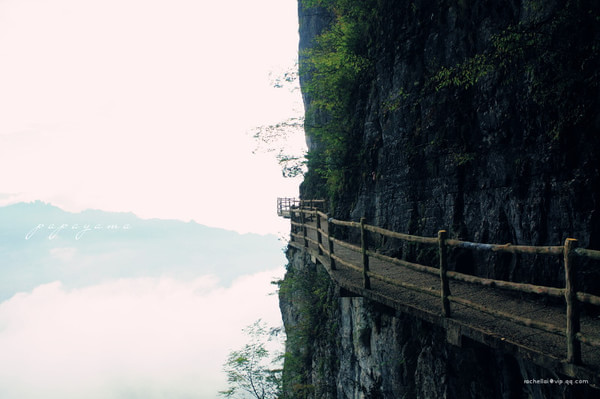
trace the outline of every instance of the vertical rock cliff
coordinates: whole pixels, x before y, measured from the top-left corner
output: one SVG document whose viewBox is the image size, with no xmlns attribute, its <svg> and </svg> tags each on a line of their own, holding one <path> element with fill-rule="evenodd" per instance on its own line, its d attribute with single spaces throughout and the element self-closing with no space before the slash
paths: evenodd
<svg viewBox="0 0 600 399">
<path fill-rule="evenodd" d="M 421 1 L 366 0 L 357 6 L 347 1 L 306 1 L 300 1 L 300 61 L 309 148 L 309 169 L 301 193 L 305 198 L 328 197 L 335 218 L 355 220 L 364 216 L 370 224 L 412 234 L 434 236 L 439 229 L 447 229 L 451 237 L 478 242 L 560 246 L 566 237 L 578 238 L 580 247 L 600 249 L 600 5 L 592 1 L 477 1 L 471 0 Z M 290 247 L 288 272 L 281 286 L 280 301 L 288 338 L 284 376 L 287 395 L 294 398 L 592 398 L 599 393 L 591 387 L 575 388 L 525 384 L 524 379 L 556 377 L 539 366 L 468 341 L 460 348 L 447 344 L 443 330 L 360 297 L 342 297 L 325 272 L 302 253 Z M 452 253 L 451 269 L 487 277 L 563 287 L 565 277 L 560 262 L 529 257 Z M 311 62 L 333 48 L 344 58 L 334 71 L 349 65 L 355 66 L 336 80 L 318 86 L 325 61 Z M 581 289 L 600 294 L 598 265 L 582 265 L 578 274 Z M 395 241 L 381 243 L 381 250 L 412 260 L 428 257 Z M 326 42 L 317 37 L 336 28 L 340 31 Z M 343 98 L 339 101 L 322 87 L 336 87 Z"/>
</svg>

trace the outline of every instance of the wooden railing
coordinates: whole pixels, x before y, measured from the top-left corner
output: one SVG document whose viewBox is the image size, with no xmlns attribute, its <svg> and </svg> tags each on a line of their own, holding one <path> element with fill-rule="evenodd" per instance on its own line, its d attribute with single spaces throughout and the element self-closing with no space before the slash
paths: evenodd
<svg viewBox="0 0 600 399">
<path fill-rule="evenodd" d="M 277 198 L 277 212 L 278 216 L 287 218 L 291 218 L 291 210 L 296 209 L 301 207 L 311 209 L 323 209 L 325 204 L 325 200 L 303 200 L 295 198 L 285 197 Z"/>
<path fill-rule="evenodd" d="M 566 337 L 567 353 L 567 362 L 574 364 L 581 364 L 581 342 L 600 349 L 600 339 L 582 334 L 580 330 L 580 317 L 579 302 L 600 306 L 600 297 L 582 292 L 577 292 L 575 288 L 575 259 L 581 257 L 600 260 L 600 251 L 581 248 L 577 248 L 577 240 L 568 237 L 561 246 L 532 246 L 505 244 L 485 244 L 449 239 L 445 230 L 439 230 L 437 237 L 425 237 L 400 233 L 366 224 L 363 217 L 360 222 L 336 220 L 314 207 L 307 208 L 301 205 L 297 208 L 291 208 L 292 240 L 301 240 L 304 247 L 309 247 L 309 242 L 317 247 L 319 255 L 329 256 L 331 270 L 336 270 L 338 264 L 362 272 L 364 289 L 371 289 L 371 277 L 408 289 L 440 297 L 441 314 L 445 317 L 451 317 L 451 302 L 466 306 L 502 319 Z M 566 284 L 564 288 L 560 288 L 486 278 L 451 271 L 447 269 L 448 249 L 453 247 L 482 251 L 501 252 L 517 254 L 534 254 L 563 257 Z M 566 298 L 566 330 L 555 325 L 541 321 L 510 314 L 452 295 L 449 288 L 449 279 L 490 287 L 530 294 L 544 295 L 557 298 Z M 376 233 L 386 237 L 399 239 L 408 242 L 437 246 L 439 265 L 435 267 L 415 263 L 381 254 L 370 249 L 367 232 Z M 384 276 L 373 273 L 369 270 L 369 261 L 370 257 L 421 272 L 439 276 L 440 284 L 439 290 L 390 279 Z M 334 233 L 336 226 L 356 229 L 360 231 L 360 246 L 335 238 Z M 334 249 L 335 245 L 360 253 L 361 264 L 357 265 L 335 254 Z M 318 238 L 314 240 L 307 235 L 308 230 L 315 230 Z M 315 225 L 306 222 L 316 219 Z M 323 223 L 327 223 L 327 229 L 323 229 Z"/>
</svg>

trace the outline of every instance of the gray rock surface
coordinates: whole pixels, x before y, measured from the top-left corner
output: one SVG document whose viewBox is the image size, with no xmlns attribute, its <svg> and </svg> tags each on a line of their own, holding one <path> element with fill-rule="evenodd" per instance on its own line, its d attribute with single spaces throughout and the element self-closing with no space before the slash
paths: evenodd
<svg viewBox="0 0 600 399">
<path fill-rule="evenodd" d="M 578 238 L 580 247 L 600 249 L 600 93 L 597 85 L 592 86 L 564 80 L 564 88 L 558 81 L 550 94 L 535 84 L 552 82 L 543 73 L 544 58 L 536 70 L 535 58 L 544 52 L 538 49 L 520 61 L 535 68 L 516 67 L 507 73 L 499 69 L 486 74 L 472 87 L 425 90 L 429 77 L 441 68 L 454 66 L 489 48 L 491 39 L 509 27 L 540 21 L 561 11 L 566 2 L 506 1 L 385 1 L 380 2 L 371 52 L 375 65 L 371 80 L 363 83 L 357 116 L 361 121 L 356 150 L 365 155 L 353 173 L 358 185 L 347 187 L 337 200 L 334 216 L 341 219 L 367 218 L 367 223 L 406 233 L 433 236 L 441 229 L 448 229 L 450 237 L 479 242 L 536 245 L 561 245 L 566 237 Z M 297 330 L 308 305 L 320 304 L 321 309 L 308 341 L 288 341 L 288 352 L 307 355 L 310 372 L 300 375 L 286 363 L 288 382 L 296 372 L 294 385 L 305 387 L 302 395 L 288 383 L 286 392 L 294 397 L 332 398 L 593 398 L 599 392 L 590 388 L 525 383 L 525 379 L 560 378 L 524 359 L 515 358 L 469 341 L 459 348 L 446 343 L 445 332 L 424 322 L 360 298 L 343 298 L 330 283 L 324 295 L 293 301 L 294 294 L 280 295 L 282 312 L 288 335 Z M 564 273 L 560 259 L 549 260 L 536 257 L 475 254 L 453 251 L 449 268 L 488 277 L 564 287 Z M 302 51 L 332 19 L 322 10 L 300 8 L 300 46 Z M 324 272 L 294 248 L 288 251 L 290 263 L 287 279 L 302 270 L 313 274 L 312 285 Z M 567 73 L 578 70 L 582 77 L 594 75 L 598 60 L 588 60 L 574 49 L 571 56 L 563 60 Z M 393 240 L 378 243 L 381 251 L 426 262 L 430 255 Z M 600 294 L 599 271 L 582 264 L 578 276 L 582 290 Z M 600 27 L 581 25 L 581 37 L 573 30 L 571 40 L 600 40 Z M 310 108 L 311 97 L 304 95 L 305 105 Z M 320 145 L 309 139 L 310 149 Z"/>
<path fill-rule="evenodd" d="M 594 398 L 598 391 L 587 386 L 571 386 L 551 384 L 528 384 L 526 380 L 570 379 L 551 372 L 524 359 L 511 356 L 464 338 L 461 348 L 448 343 L 443 329 L 364 298 L 340 296 L 320 265 L 315 264 L 301 251 L 290 249 L 288 253 L 290 261 L 287 280 L 295 280 L 294 291 L 280 294 L 280 304 L 288 338 L 287 356 L 284 370 L 285 378 L 293 383 L 286 385 L 287 398 L 342 398 L 346 399 L 405 398 L 496 398 L 500 399 L 519 398 L 543 399 L 548 398 Z M 318 309 L 310 327 L 302 324 L 307 321 L 309 305 Z M 299 335 L 309 338 L 304 341 L 298 339 Z M 302 364 L 291 365 L 300 359 Z M 302 282 L 299 273 L 305 273 Z"/>
</svg>

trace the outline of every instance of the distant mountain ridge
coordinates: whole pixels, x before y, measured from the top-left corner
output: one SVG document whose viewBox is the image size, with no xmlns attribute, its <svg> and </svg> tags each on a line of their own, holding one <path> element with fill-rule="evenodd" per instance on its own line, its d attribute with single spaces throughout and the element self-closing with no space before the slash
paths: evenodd
<svg viewBox="0 0 600 399">
<path fill-rule="evenodd" d="M 194 222 L 154 219 L 142 219 L 131 213 L 106 212 L 99 210 L 88 210 L 77 213 L 68 212 L 48 203 L 38 201 L 31 203 L 21 203 L 0 207 L 0 301 L 9 298 L 17 292 L 31 290 L 37 285 L 58 280 L 68 287 L 79 287 L 110 279 L 149 276 L 171 276 L 175 278 L 192 278 L 196 276 L 210 274 L 215 275 L 225 285 L 229 285 L 236 277 L 282 266 L 285 260 L 282 250 L 283 245 L 275 235 L 241 234 L 231 231 L 204 226 Z"/>
</svg>

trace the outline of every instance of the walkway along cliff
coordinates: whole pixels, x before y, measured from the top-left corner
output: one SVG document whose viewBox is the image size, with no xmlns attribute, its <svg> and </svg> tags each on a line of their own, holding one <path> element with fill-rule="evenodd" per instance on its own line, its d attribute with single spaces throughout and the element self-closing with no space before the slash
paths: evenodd
<svg viewBox="0 0 600 399">
<path fill-rule="evenodd" d="M 600 145 L 600 45 L 600 5 L 587 1 L 367 1 L 359 2 L 337 1 L 306 1 L 299 4 L 301 81 L 306 109 L 305 128 L 309 145 L 309 170 L 301 187 L 302 198 L 327 198 L 327 218 L 359 225 L 361 218 L 375 228 L 438 240 L 438 230 L 446 230 L 443 243 L 490 243 L 563 249 L 566 238 L 576 238 L 579 250 L 599 251 Z M 581 335 L 591 338 L 582 346 L 582 363 L 568 361 L 566 337 L 560 337 L 556 348 L 541 347 L 547 333 L 532 329 L 521 337 L 532 345 L 519 344 L 507 331 L 495 333 L 491 341 L 477 335 L 475 327 L 447 328 L 465 307 L 454 299 L 476 302 L 467 291 L 453 290 L 454 279 L 449 282 L 450 318 L 440 316 L 440 300 L 424 293 L 434 304 L 435 317 L 396 306 L 394 301 L 378 300 L 362 288 L 359 292 L 331 277 L 326 244 L 322 256 L 294 243 L 288 248 L 289 267 L 280 289 L 280 301 L 288 338 L 284 377 L 287 396 L 318 398 L 597 398 L 597 348 L 587 345 L 598 338 L 596 306 L 585 302 L 581 307 Z M 447 274 L 552 288 L 541 302 L 530 302 L 536 294 L 519 292 L 508 296 L 523 308 L 518 314 L 507 308 L 503 312 L 555 326 L 567 333 L 565 291 L 600 296 L 600 266 L 596 260 L 577 257 L 573 280 L 577 286 L 568 291 L 563 255 L 474 250 L 457 245 L 447 251 Z M 371 233 L 368 251 L 403 262 L 437 267 L 439 247 Z M 335 239 L 360 247 L 360 227 L 336 229 Z M 497 297 L 479 305 L 489 309 L 510 300 Z M 427 308 L 429 301 L 399 289 L 418 303 L 417 308 Z M 546 311 L 562 306 L 562 321 L 555 321 Z M 585 380 L 589 383 L 576 386 L 549 382 Z M 482 318 L 480 331 L 500 323 Z M 438 275 L 427 288 L 442 291 Z M 533 353 L 556 353 L 549 362 Z M 371 274 L 382 264 L 370 258 Z M 388 283 L 372 277 L 371 285 Z"/>
<path fill-rule="evenodd" d="M 427 321 L 445 330 L 447 342 L 460 346 L 465 338 L 526 359 L 551 371 L 556 380 L 588 385 L 600 385 L 600 319 L 586 315 L 581 319 L 579 302 L 600 306 L 600 297 L 575 291 L 575 270 L 578 257 L 600 260 L 600 251 L 587 250 L 575 247 L 578 240 L 567 238 L 563 246 L 551 246 L 545 247 L 484 244 L 447 239 L 445 230 L 439 231 L 437 237 L 414 236 L 390 231 L 365 224 L 364 217 L 359 223 L 335 220 L 313 206 L 323 201 L 296 201 L 290 207 L 278 206 L 280 215 L 291 218 L 291 246 L 309 253 L 312 260 L 324 266 L 342 296 L 359 296 Z M 447 254 L 452 247 L 483 251 L 563 256 L 566 285 L 564 289 L 481 278 L 447 270 Z M 438 267 L 425 266 L 380 254 L 369 244 L 380 240 L 369 238 L 373 233 L 386 237 L 393 237 L 416 244 L 435 245 L 438 249 Z M 335 227 L 360 229 L 360 245 L 334 238 Z M 531 297 L 525 300 L 511 292 L 566 299 L 562 306 Z M 560 379 L 560 374 L 571 378 Z M 451 310 L 450 302 L 457 305 Z"/>
</svg>

